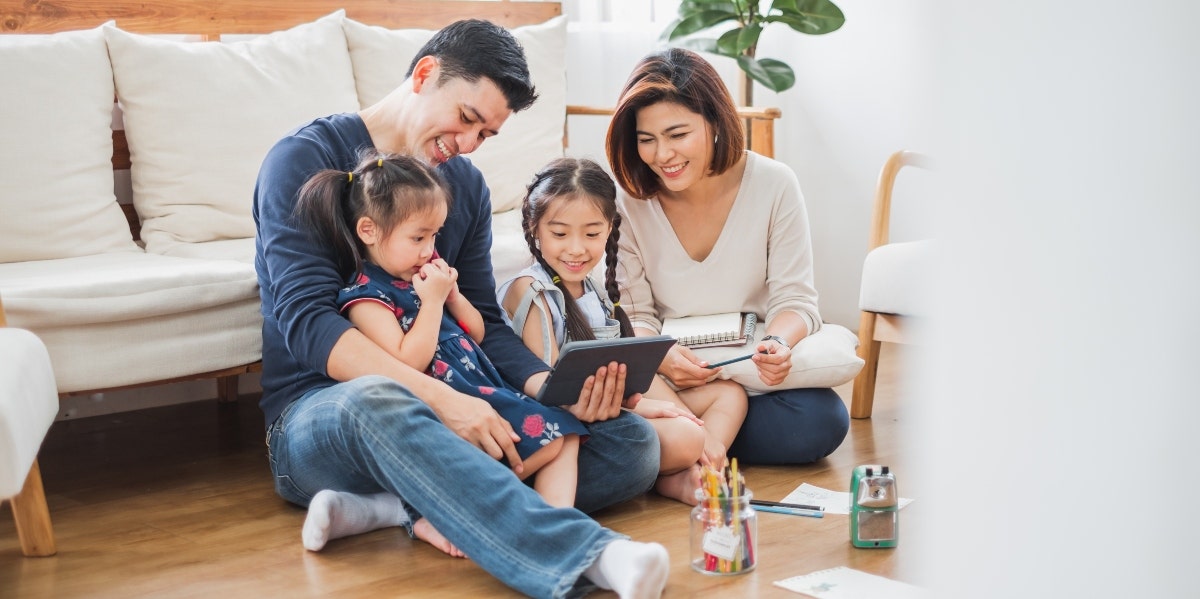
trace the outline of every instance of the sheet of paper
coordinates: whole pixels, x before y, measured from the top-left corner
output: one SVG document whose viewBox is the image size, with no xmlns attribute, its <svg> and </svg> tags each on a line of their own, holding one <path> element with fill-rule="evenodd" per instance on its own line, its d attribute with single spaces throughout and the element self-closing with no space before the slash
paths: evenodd
<svg viewBox="0 0 1200 599">
<path fill-rule="evenodd" d="M 780 501 L 787 503 L 793 503 L 807 505 L 815 505 L 824 506 L 826 514 L 849 514 L 850 506 L 850 494 L 846 492 L 836 492 L 806 483 L 803 483 Z M 897 508 L 902 509 L 912 501 L 912 499 L 900 497 Z"/>
<path fill-rule="evenodd" d="M 920 587 L 845 567 L 837 567 L 777 581 L 772 584 L 785 589 L 820 599 L 924 599 L 927 595 L 926 591 Z"/>
</svg>

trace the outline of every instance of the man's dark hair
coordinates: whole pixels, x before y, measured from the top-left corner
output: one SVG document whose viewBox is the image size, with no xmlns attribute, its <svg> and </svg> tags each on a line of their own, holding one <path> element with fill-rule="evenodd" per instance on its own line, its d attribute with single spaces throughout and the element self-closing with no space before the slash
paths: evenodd
<svg viewBox="0 0 1200 599">
<path fill-rule="evenodd" d="M 474 83 L 484 76 L 494 82 L 505 96 L 510 110 L 518 112 L 529 107 L 538 97 L 531 79 L 523 48 L 507 29 L 485 20 L 470 19 L 455 22 L 438 31 L 417 53 L 410 65 L 405 77 L 411 76 L 417 62 L 425 56 L 433 56 L 439 60 L 441 70 L 438 85 L 442 85 L 454 77 Z"/>
</svg>

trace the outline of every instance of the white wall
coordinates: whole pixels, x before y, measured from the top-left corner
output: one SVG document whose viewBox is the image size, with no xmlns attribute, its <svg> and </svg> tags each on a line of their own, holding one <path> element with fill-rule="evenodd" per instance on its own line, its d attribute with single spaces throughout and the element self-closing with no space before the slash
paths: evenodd
<svg viewBox="0 0 1200 599">
<path fill-rule="evenodd" d="M 943 158 L 947 185 L 938 221 L 948 248 L 942 270 L 934 359 L 924 368 L 925 384 L 914 391 L 909 446 L 922 451 L 929 514 L 937 514 L 924 560 L 938 597 L 1193 597 L 1200 556 L 1193 543 L 1200 530 L 1190 502 L 1198 496 L 1194 443 L 1199 415 L 1196 336 L 1200 329 L 1200 183 L 1193 171 L 1200 155 L 1200 41 L 1194 31 L 1200 5 L 1158 0 L 1128 3 L 1064 0 L 1033 4 L 940 2 L 933 96 L 938 99 L 935 150 Z"/>
<path fill-rule="evenodd" d="M 823 319 L 857 330 L 858 320 L 857 301 L 875 181 L 880 167 L 891 152 L 900 149 L 927 149 L 930 129 L 920 123 L 925 113 L 922 93 L 928 88 L 929 52 L 928 0 L 901 0 L 886 2 L 839 0 L 848 20 L 843 29 L 825 36 L 805 36 L 779 24 L 768 28 L 760 40 L 758 56 L 781 59 L 796 69 L 798 85 L 779 95 L 756 86 L 755 105 L 780 107 L 783 115 L 776 125 L 776 157 L 791 166 L 799 177 L 812 222 L 817 286 Z M 634 64 L 645 54 L 661 46 L 658 37 L 675 13 L 661 7 L 655 12 L 619 15 L 627 20 L 602 24 L 570 23 L 568 65 L 568 103 L 611 106 Z M 570 154 L 591 157 L 606 165 L 602 145 L 607 119 L 600 117 L 574 117 L 570 125 Z M 735 94 L 740 71 L 732 60 L 708 55 Z M 898 216 L 895 228 L 899 237 L 918 236 L 911 229 L 924 218 Z M 578 17 L 577 10 L 568 2 L 567 16 Z M 912 183 L 907 189 L 921 189 L 920 183 Z M 897 197 L 906 197 L 902 186 Z"/>
</svg>

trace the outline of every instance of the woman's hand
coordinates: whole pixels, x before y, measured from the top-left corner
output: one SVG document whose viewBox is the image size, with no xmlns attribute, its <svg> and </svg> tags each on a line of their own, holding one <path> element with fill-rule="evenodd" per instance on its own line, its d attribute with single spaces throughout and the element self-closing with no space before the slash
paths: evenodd
<svg viewBox="0 0 1200 599">
<path fill-rule="evenodd" d="M 640 416 L 648 419 L 659 418 L 670 418 L 679 417 L 686 418 L 703 427 L 703 421 L 687 409 L 672 402 L 661 400 L 643 398 L 632 411 Z"/>
<path fill-rule="evenodd" d="M 668 378 L 677 388 L 683 389 L 703 385 L 714 378 L 719 369 L 710 369 L 702 365 L 707 363 L 700 359 L 689 349 L 677 343 L 668 352 L 657 372 Z"/>
<path fill-rule="evenodd" d="M 758 342 L 755 355 L 751 358 L 757 367 L 759 377 L 767 386 L 773 386 L 782 383 L 791 370 L 791 349 L 773 339 Z"/>
</svg>

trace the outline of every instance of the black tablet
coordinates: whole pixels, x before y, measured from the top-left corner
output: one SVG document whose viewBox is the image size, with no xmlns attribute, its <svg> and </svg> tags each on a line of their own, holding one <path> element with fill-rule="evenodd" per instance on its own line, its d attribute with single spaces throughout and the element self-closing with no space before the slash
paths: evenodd
<svg viewBox="0 0 1200 599">
<path fill-rule="evenodd" d="M 625 387 L 626 396 L 647 391 L 657 370 L 668 351 L 676 342 L 671 336 L 657 336 L 620 338 L 598 340 L 572 341 L 564 345 L 557 364 L 537 394 L 536 400 L 546 405 L 570 405 L 577 402 L 585 380 L 596 373 L 599 368 L 612 362 L 623 363 L 627 368 Z"/>
</svg>

